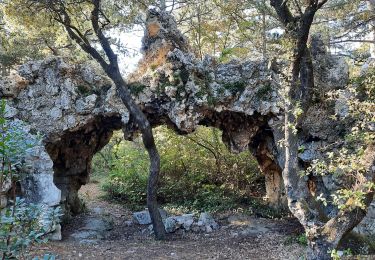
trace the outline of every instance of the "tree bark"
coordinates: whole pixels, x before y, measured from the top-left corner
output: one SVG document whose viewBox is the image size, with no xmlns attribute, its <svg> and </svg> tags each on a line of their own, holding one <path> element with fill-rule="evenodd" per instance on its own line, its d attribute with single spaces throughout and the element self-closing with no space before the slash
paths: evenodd
<svg viewBox="0 0 375 260">
<path fill-rule="evenodd" d="M 307 234 L 308 244 L 308 248 L 306 254 L 307 259 L 315 260 L 330 259 L 329 251 L 334 246 L 322 233 L 315 203 L 308 189 L 307 178 L 299 175 L 300 166 L 298 163 L 298 138 L 297 134 L 298 120 L 294 112 L 298 105 L 301 104 L 304 111 L 308 109 L 311 98 L 311 91 L 314 87 L 312 63 L 311 64 L 310 52 L 307 45 L 310 29 L 316 12 L 322 7 L 326 0 L 321 1 L 309 0 L 303 14 L 295 16 L 289 9 L 286 1 L 278 0 L 270 0 L 271 4 L 274 8 L 279 18 L 286 30 L 286 35 L 291 47 L 290 48 L 291 55 L 289 58 L 290 65 L 288 73 L 285 78 L 285 103 L 284 126 L 284 147 L 283 151 L 285 155 L 284 168 L 282 174 L 289 208 L 294 216 L 298 218 L 299 222 L 303 225 Z"/>
<path fill-rule="evenodd" d="M 332 245 L 331 243 L 327 242 L 327 238 L 320 238 L 313 241 L 309 240 L 308 241 L 308 246 L 306 252 L 306 256 L 307 260 L 331 260 L 331 253 L 330 253 L 332 249 L 336 248 L 337 245 Z"/>
<path fill-rule="evenodd" d="M 266 9 L 265 4 L 266 6 L 265 0 L 262 0 L 262 35 L 262 55 L 264 60 L 268 59 L 267 58 L 267 34 L 266 29 L 267 31 L 266 16 Z"/>
<path fill-rule="evenodd" d="M 116 89 L 119 96 L 129 111 L 135 122 L 141 130 L 143 143 L 148 153 L 150 161 L 149 175 L 147 189 L 147 205 L 150 215 L 156 239 L 163 240 L 166 238 L 166 234 L 164 225 L 158 208 L 157 197 L 157 191 L 160 169 L 160 157 L 155 143 L 151 125 L 139 107 L 135 103 L 131 96 L 130 92 L 127 87 L 118 69 L 115 72 L 109 71 L 107 73 L 116 85 Z"/>
</svg>

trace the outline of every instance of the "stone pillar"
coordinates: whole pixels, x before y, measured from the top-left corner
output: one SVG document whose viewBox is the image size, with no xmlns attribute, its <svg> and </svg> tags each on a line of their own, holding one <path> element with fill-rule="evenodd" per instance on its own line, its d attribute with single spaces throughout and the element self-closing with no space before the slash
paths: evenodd
<svg viewBox="0 0 375 260">
<path fill-rule="evenodd" d="M 112 118 L 105 118 L 99 117 L 85 125 L 78 130 L 73 132 L 67 131 L 56 141 L 52 142 L 47 142 L 46 146 L 47 150 L 53 161 L 54 178 L 54 182 L 61 191 L 61 203 L 64 208 L 64 213 L 68 219 L 71 214 L 75 215 L 82 212 L 84 206 L 77 193 L 82 186 L 88 183 L 91 172 L 91 162 L 93 157 L 103 146 L 107 144 L 112 136 L 113 130 L 120 128 L 120 118 L 116 116 Z"/>
<path fill-rule="evenodd" d="M 261 172 L 265 175 L 266 195 L 268 201 L 270 206 L 277 210 L 282 210 L 287 208 L 287 204 L 282 177 L 282 171 L 274 157 L 273 141 L 271 137 L 265 137 L 264 139 L 257 143 L 257 145 L 252 147 L 253 153 L 258 162 Z"/>
<path fill-rule="evenodd" d="M 270 205 L 271 206 L 276 209 L 282 209 L 286 207 L 286 201 L 284 191 L 283 183 L 281 174 L 280 169 L 274 167 L 274 165 L 270 165 L 270 167 L 266 167 L 266 168 L 262 170 L 262 172 L 265 176 L 265 180 L 267 199 Z M 259 167 L 262 169 L 262 166 Z"/>
</svg>

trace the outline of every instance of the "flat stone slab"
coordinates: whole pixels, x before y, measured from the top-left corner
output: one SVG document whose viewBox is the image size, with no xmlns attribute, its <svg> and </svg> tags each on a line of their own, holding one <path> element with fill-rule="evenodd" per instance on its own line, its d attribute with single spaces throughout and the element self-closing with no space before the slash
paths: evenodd
<svg viewBox="0 0 375 260">
<path fill-rule="evenodd" d="M 85 220 L 85 225 L 70 235 L 70 237 L 74 239 L 75 240 L 79 241 L 79 243 L 87 244 L 91 244 L 95 243 L 99 240 L 100 240 L 104 239 L 107 235 L 107 234 L 113 227 L 112 223 L 108 220 L 103 217 L 99 216 L 97 217 L 90 217 Z"/>
<path fill-rule="evenodd" d="M 89 218 L 84 222 L 86 222 L 85 226 L 79 229 L 81 230 L 85 230 L 100 231 L 107 231 L 112 229 L 113 227 L 113 225 L 109 221 L 102 218 Z"/>
</svg>

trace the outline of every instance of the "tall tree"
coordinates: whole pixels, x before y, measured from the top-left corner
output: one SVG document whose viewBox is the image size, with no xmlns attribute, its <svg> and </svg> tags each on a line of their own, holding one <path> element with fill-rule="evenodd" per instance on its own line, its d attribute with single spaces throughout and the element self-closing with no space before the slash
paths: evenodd
<svg viewBox="0 0 375 260">
<path fill-rule="evenodd" d="M 152 128 L 146 116 L 135 102 L 127 84 L 121 75 L 117 56 L 112 46 L 112 42 L 106 33 L 108 29 L 112 29 L 115 24 L 111 23 L 111 19 L 116 22 L 116 17 L 111 17 L 107 14 L 116 7 L 119 14 L 122 8 L 126 8 L 126 6 L 120 6 L 120 2 L 116 1 L 115 2 L 109 1 L 103 2 L 100 0 L 78 1 L 74 0 L 60 1 L 47 0 L 43 1 L 31 0 L 26 0 L 20 2 L 36 11 L 49 13 L 53 19 L 64 27 L 70 38 L 76 42 L 82 49 L 85 52 L 98 62 L 105 72 L 115 85 L 118 95 L 128 110 L 132 119 L 138 126 L 141 132 L 144 145 L 149 155 L 150 161 L 150 172 L 148 181 L 147 196 L 147 205 L 150 213 L 155 235 L 157 239 L 165 239 L 166 234 L 157 203 L 157 187 L 160 169 L 160 157 L 154 140 Z"/>
<path fill-rule="evenodd" d="M 304 226 L 308 240 L 307 259 L 331 259 L 329 252 L 336 248 L 343 235 L 356 226 L 366 213 L 365 207 L 341 207 L 337 214 L 333 217 L 322 216 L 317 201 L 309 187 L 307 176 L 301 176 L 300 172 L 302 168 L 298 161 L 298 131 L 297 126 L 301 117 L 311 104 L 314 85 L 314 74 L 310 51 L 307 44 L 311 27 L 316 13 L 329 0 L 307 0 L 303 4 L 299 1 L 270 0 L 271 4 L 275 10 L 285 30 L 284 36 L 287 48 L 289 68 L 284 77 L 285 93 L 284 138 L 283 151 L 285 155 L 284 162 L 283 176 L 289 208 L 293 214 L 300 222 Z M 366 150 L 366 155 L 363 160 L 362 169 L 369 174 L 368 181 L 371 188 L 373 179 L 374 150 L 371 144 Z M 371 201 L 373 194 L 372 188 L 360 190 L 364 195 L 363 199 L 366 205 Z"/>
<path fill-rule="evenodd" d="M 370 49 L 373 49 L 375 42 L 372 36 L 374 31 L 375 15 L 373 8 L 374 5 L 373 0 L 330 0 L 317 15 L 314 24 L 313 31 L 322 34 L 325 40 L 329 44 L 332 51 L 339 55 L 345 56 L 358 61 L 362 61 L 368 57 L 371 53 Z"/>
<path fill-rule="evenodd" d="M 26 7 L 13 5 L 6 8 L 8 2 L 6 1 L 0 5 L 0 12 L 4 22 L 1 31 L 1 41 L 2 49 L 0 55 L 0 63 L 8 67 L 12 67 L 33 59 L 40 59 L 50 55 L 68 55 L 77 59 L 83 59 L 82 54 L 76 46 L 72 44 L 72 41 L 63 33 L 63 29 L 53 23 L 46 22 L 47 17 L 44 13 L 35 14 L 31 17 L 24 15 L 20 15 Z"/>
</svg>

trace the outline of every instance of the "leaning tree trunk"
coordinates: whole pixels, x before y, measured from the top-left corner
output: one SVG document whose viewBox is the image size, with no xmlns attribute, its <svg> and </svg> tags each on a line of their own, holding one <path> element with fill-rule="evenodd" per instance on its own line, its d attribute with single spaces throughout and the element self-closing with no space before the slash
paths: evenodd
<svg viewBox="0 0 375 260">
<path fill-rule="evenodd" d="M 108 71 L 107 73 L 116 85 L 116 89 L 119 96 L 129 111 L 135 122 L 138 126 L 142 134 L 143 143 L 148 153 L 150 161 L 149 175 L 147 189 L 147 204 L 153 226 L 155 237 L 160 240 L 164 240 L 166 236 L 164 225 L 158 208 L 157 197 L 157 189 L 160 170 L 160 157 L 157 149 L 152 131 L 152 127 L 144 114 L 134 101 L 128 88 L 126 88 L 126 84 L 118 70 L 114 71 Z"/>
<path fill-rule="evenodd" d="M 299 15 L 294 15 L 289 8 L 286 1 L 278 0 L 271 0 L 270 2 L 286 30 L 286 34 L 289 45 L 290 57 L 288 57 L 290 66 L 285 79 L 285 103 L 284 126 L 284 168 L 282 174 L 289 208 L 292 213 L 304 227 L 307 234 L 308 244 L 308 248 L 306 254 L 307 259 L 311 260 L 320 259 L 330 259 L 328 251 L 332 249 L 332 245 L 321 232 L 319 217 L 315 214 L 318 210 L 316 203 L 309 192 L 307 180 L 306 176 L 300 176 L 299 171 L 302 170 L 298 162 L 298 123 L 299 119 L 296 111 L 301 105 L 302 111 L 307 111 L 311 101 L 311 92 L 314 87 L 314 80 L 312 64 L 310 56 L 310 51 L 307 46 L 308 39 L 310 30 L 316 11 L 322 7 L 327 0 L 307 0 L 304 12 Z M 303 112 L 298 116 L 303 117 Z"/>
</svg>

